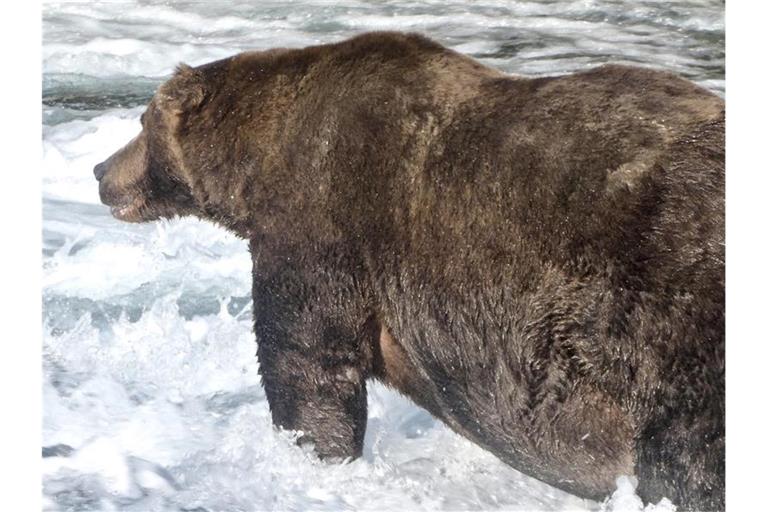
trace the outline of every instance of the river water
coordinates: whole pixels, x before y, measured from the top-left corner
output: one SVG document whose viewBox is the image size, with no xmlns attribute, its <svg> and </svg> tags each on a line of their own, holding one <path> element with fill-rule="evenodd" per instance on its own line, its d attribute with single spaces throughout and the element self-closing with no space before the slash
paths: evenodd
<svg viewBox="0 0 768 512">
<path fill-rule="evenodd" d="M 722 95 L 724 91 L 724 3 L 718 0 L 694 1 L 380 1 L 229 2 L 210 0 L 177 2 L 138 1 L 48 2 L 43 3 L 43 159 L 42 163 L 43 249 L 43 491 L 46 510 L 221 511 L 246 510 L 642 510 L 628 480 L 621 481 L 610 503 L 585 501 L 522 475 L 457 435 L 396 393 L 376 384 L 369 391 L 369 422 L 363 458 L 340 467 L 322 464 L 271 428 L 268 409 L 259 381 L 250 317 L 250 262 L 246 242 L 195 218 L 132 226 L 114 221 L 100 204 L 91 168 L 138 133 L 142 107 L 179 61 L 195 65 L 246 50 L 301 46 L 336 41 L 367 30 L 414 30 L 509 73 L 536 75 L 558 74 L 615 61 L 672 70 Z M 666 501 L 656 510 L 672 510 Z"/>
</svg>

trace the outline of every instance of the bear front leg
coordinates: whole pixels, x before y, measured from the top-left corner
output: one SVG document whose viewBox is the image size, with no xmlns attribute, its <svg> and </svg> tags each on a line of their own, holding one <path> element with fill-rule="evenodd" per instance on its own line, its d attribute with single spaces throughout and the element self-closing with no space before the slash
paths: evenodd
<svg viewBox="0 0 768 512">
<path fill-rule="evenodd" d="M 698 410 L 694 416 L 667 411 L 663 417 L 653 422 L 646 428 L 638 442 L 636 473 L 639 479 L 638 494 L 645 502 L 657 502 L 663 497 L 667 497 L 683 511 L 720 511 L 725 509 L 725 419 L 724 402 L 720 401 L 718 405 L 712 407 L 710 411 Z"/>
<path fill-rule="evenodd" d="M 370 324 L 362 294 L 353 278 L 336 258 L 323 258 L 317 249 L 307 256 L 307 250 L 278 251 L 264 246 L 252 250 L 254 257 L 253 287 L 254 323 L 262 379 L 274 424 L 284 429 L 300 431 L 298 444 L 312 443 L 319 458 L 340 460 L 361 456 L 367 417 L 367 402 L 365 382 L 371 367 Z"/>
</svg>

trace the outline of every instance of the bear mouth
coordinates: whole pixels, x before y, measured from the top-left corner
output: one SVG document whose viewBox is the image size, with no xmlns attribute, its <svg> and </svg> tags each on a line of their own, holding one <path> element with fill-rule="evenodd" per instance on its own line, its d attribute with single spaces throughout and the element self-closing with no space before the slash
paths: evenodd
<svg viewBox="0 0 768 512">
<path fill-rule="evenodd" d="M 131 222 L 138 222 L 143 221 L 142 210 L 145 203 L 141 198 L 136 197 L 126 203 L 110 207 L 110 212 L 114 218 L 122 221 Z"/>
</svg>

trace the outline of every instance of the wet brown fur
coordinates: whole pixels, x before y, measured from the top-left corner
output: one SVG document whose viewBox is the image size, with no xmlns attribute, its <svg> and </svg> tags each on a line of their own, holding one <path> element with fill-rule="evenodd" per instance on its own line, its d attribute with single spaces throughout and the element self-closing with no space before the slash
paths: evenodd
<svg viewBox="0 0 768 512">
<path fill-rule="evenodd" d="M 181 67 L 147 107 L 140 137 L 102 164 L 101 195 L 119 219 L 137 221 L 188 213 L 213 220 L 249 240 L 253 259 L 254 324 L 263 381 L 276 426 L 299 430 L 323 458 L 359 457 L 366 423 L 365 379 L 379 378 L 509 464 L 541 480 L 584 497 L 600 499 L 612 491 L 617 475 L 636 473 L 642 498 L 651 502 L 666 496 L 686 510 L 724 508 L 724 105 L 719 97 L 666 72 L 612 65 L 561 77 L 529 78 L 504 75 L 416 34 L 370 33 L 336 44 L 301 49 L 246 53 L 195 68 Z"/>
</svg>

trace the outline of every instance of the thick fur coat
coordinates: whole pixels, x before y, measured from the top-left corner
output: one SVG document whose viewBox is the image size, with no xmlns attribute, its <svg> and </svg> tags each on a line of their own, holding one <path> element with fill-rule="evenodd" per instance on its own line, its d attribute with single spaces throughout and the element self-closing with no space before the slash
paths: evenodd
<svg viewBox="0 0 768 512">
<path fill-rule="evenodd" d="M 685 509 L 724 508 L 724 104 L 720 98 L 673 74 L 612 64 L 569 76 L 534 78 L 505 75 L 418 35 L 373 32 L 334 45 L 246 53 L 195 68 L 183 66 L 159 89 L 142 118 L 142 134 L 95 169 L 102 198 L 118 219 L 136 221 L 190 214 L 213 220 L 250 241 L 253 263 L 254 326 L 263 381 L 276 426 L 303 431 L 299 442 L 312 442 L 320 457 L 336 459 L 360 456 L 366 423 L 366 379 L 380 379 L 412 399 L 455 430 L 523 472 L 577 495 L 600 500 L 614 489 L 616 476 L 635 473 L 646 502 L 666 496 Z"/>
</svg>

